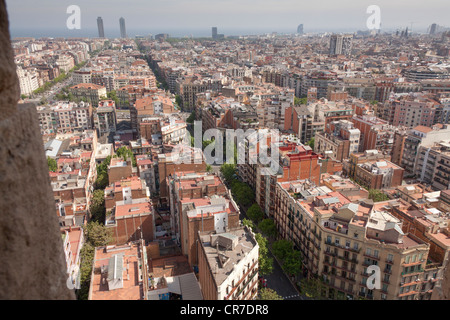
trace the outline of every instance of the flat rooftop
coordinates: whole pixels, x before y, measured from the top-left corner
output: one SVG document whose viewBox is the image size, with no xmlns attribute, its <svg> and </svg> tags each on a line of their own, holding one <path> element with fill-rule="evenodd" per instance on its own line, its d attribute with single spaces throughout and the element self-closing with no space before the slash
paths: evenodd
<svg viewBox="0 0 450 320">
<path fill-rule="evenodd" d="M 93 264 L 94 270 L 99 269 L 103 266 L 108 270 L 109 261 L 114 255 L 123 254 L 123 288 L 113 290 L 109 290 L 108 284 L 107 280 L 103 285 L 102 279 L 107 277 L 107 274 L 101 274 L 101 272 L 94 272 L 94 273 L 91 279 L 91 300 L 142 300 L 144 292 L 143 289 L 143 282 L 139 282 L 139 268 L 140 262 L 138 256 L 139 252 L 139 248 L 137 244 L 132 244 L 129 246 L 116 246 L 116 250 L 111 250 L 108 253 L 105 247 L 96 248 Z"/>
<path fill-rule="evenodd" d="M 257 246 L 257 243 L 251 234 L 244 229 L 240 229 L 229 231 L 224 235 L 231 237 L 237 237 L 238 241 L 234 250 L 224 248 L 219 245 L 219 253 L 229 258 L 225 265 L 221 266 L 216 246 L 211 245 L 211 233 L 200 234 L 200 240 L 204 249 L 210 269 L 213 274 L 217 286 L 221 285 L 233 271 L 235 265 L 237 264 Z"/>
</svg>

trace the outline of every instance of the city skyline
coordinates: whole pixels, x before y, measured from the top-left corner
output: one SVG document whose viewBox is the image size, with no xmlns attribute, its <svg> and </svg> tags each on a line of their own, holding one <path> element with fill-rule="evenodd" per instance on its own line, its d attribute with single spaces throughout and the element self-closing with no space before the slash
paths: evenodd
<svg viewBox="0 0 450 320">
<path fill-rule="evenodd" d="M 71 5 L 70 1 L 42 0 L 39 8 L 35 8 L 29 0 L 7 1 L 9 13 L 11 37 L 29 36 L 80 37 L 95 37 L 98 33 L 95 19 L 99 16 L 103 17 L 105 33 L 108 37 L 120 37 L 120 29 L 116 22 L 122 16 L 128 20 L 127 32 L 129 36 L 164 33 L 177 37 L 190 36 L 211 36 L 211 26 L 217 26 L 225 36 L 269 33 L 273 32 L 294 34 L 298 25 L 303 24 L 305 33 L 339 32 L 352 32 L 367 30 L 366 22 L 370 15 L 366 11 L 371 2 L 367 1 L 356 2 L 352 1 L 337 4 L 328 0 L 323 1 L 319 4 L 305 4 L 288 0 L 276 2 L 265 0 L 256 7 L 252 0 L 238 2 L 234 0 L 212 1 L 196 0 L 188 5 L 185 1 L 175 0 L 150 4 L 141 0 L 134 0 L 128 5 L 112 0 L 106 8 L 101 1 L 78 1 L 81 12 L 81 30 L 69 30 L 66 26 L 66 21 L 69 16 L 66 12 L 67 7 Z M 382 31 L 392 32 L 407 27 L 415 32 L 426 33 L 431 24 L 446 25 L 445 11 L 440 1 L 429 1 L 426 5 L 418 1 L 403 3 L 392 3 L 382 0 L 377 4 L 381 10 Z M 450 4 L 444 4 L 450 8 Z"/>
</svg>

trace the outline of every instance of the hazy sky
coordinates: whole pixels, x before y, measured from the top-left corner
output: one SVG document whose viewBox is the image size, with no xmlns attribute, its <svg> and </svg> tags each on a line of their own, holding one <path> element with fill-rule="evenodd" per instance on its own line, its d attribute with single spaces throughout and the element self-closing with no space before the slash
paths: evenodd
<svg viewBox="0 0 450 320">
<path fill-rule="evenodd" d="M 106 36 L 114 37 L 119 36 L 119 17 L 125 17 L 128 36 L 165 32 L 175 36 L 190 35 L 211 35 L 211 26 L 218 26 L 218 32 L 228 35 L 245 34 L 260 32 L 295 32 L 298 24 L 303 23 L 305 32 L 340 31 L 348 31 L 367 30 L 366 21 L 370 15 L 366 13 L 368 5 L 378 5 L 381 10 L 381 20 L 383 30 L 410 27 L 412 22 L 413 31 L 425 32 L 432 22 L 449 27 L 450 0 L 307 0 L 163 0 L 6 0 L 10 23 L 11 36 L 35 35 L 41 33 L 49 33 L 54 36 L 62 35 L 71 36 L 97 36 L 96 18 L 100 15 L 103 19 Z M 81 10 L 81 30 L 68 30 L 65 22 L 69 16 L 66 12 L 68 5 L 77 4 Z"/>
</svg>

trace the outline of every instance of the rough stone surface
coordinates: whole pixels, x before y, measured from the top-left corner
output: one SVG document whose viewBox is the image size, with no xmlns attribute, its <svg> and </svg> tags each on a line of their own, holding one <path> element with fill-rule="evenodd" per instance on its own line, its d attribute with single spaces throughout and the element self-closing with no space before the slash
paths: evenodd
<svg viewBox="0 0 450 320">
<path fill-rule="evenodd" d="M 17 106 L 20 91 L 10 41 L 5 0 L 0 0 L 0 168 L 0 299 L 26 299 L 30 300 L 45 299 L 74 299 L 74 293 L 67 288 L 65 271 L 66 267 L 63 250 L 63 244 L 56 215 L 52 190 L 35 106 L 29 105 Z"/>
<path fill-rule="evenodd" d="M 0 79 L 0 120 L 7 118 L 16 112 L 16 104 L 20 97 L 20 88 L 17 75 L 16 68 L 14 61 L 14 56 L 10 41 L 9 25 L 5 2 L 4 0 L 0 0 Z"/>
<path fill-rule="evenodd" d="M 65 264 L 62 239 L 60 233 L 48 171 L 37 119 L 37 113 L 34 105 L 21 105 L 13 116 L 0 122 L 0 190 L 0 247 L 1 265 L 0 272 L 0 299 L 73 299 L 75 294 L 66 287 Z"/>
</svg>

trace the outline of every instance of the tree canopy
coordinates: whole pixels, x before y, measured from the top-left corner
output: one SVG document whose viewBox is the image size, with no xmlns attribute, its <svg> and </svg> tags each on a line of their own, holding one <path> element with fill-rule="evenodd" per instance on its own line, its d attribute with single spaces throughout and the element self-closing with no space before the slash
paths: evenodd
<svg viewBox="0 0 450 320">
<path fill-rule="evenodd" d="M 273 220 L 271 219 L 263 219 L 258 225 L 258 227 L 264 235 L 268 236 L 270 238 L 276 238 L 277 234 L 277 229 L 275 224 Z"/>
<path fill-rule="evenodd" d="M 253 203 L 255 198 L 255 195 L 252 189 L 246 184 L 242 182 L 236 180 L 236 181 L 232 182 L 232 185 L 231 190 L 234 197 L 238 203 L 246 207 L 247 207 Z"/>
<path fill-rule="evenodd" d="M 48 157 L 47 158 L 47 162 L 49 170 L 49 171 L 53 172 L 57 172 L 57 163 L 55 159 Z"/>
<path fill-rule="evenodd" d="M 253 221 L 257 223 L 258 223 L 263 220 L 264 216 L 264 212 L 261 210 L 260 206 L 256 203 L 254 203 L 247 211 L 247 216 Z"/>
<path fill-rule="evenodd" d="M 94 221 L 103 223 L 105 220 L 105 216 L 106 212 L 105 205 L 104 190 L 99 189 L 94 191 L 92 197 L 90 207 L 91 220 Z"/>
<path fill-rule="evenodd" d="M 220 172 L 221 172 L 224 178 L 229 185 L 236 179 L 236 165 L 234 164 L 223 164 L 220 168 Z"/>
<path fill-rule="evenodd" d="M 275 290 L 268 288 L 262 288 L 258 290 L 258 300 L 283 300 L 283 299 Z"/>
<path fill-rule="evenodd" d="M 273 271 L 273 260 L 269 255 L 268 244 L 268 240 L 264 236 L 259 233 L 255 233 L 255 238 L 258 243 L 259 247 L 259 261 L 258 259 L 259 267 L 259 271 L 260 275 L 267 275 L 272 273 Z"/>
<path fill-rule="evenodd" d="M 370 189 L 369 192 L 369 199 L 371 199 L 375 202 L 380 202 L 389 200 L 389 197 L 380 190 L 374 189 Z"/>
</svg>

